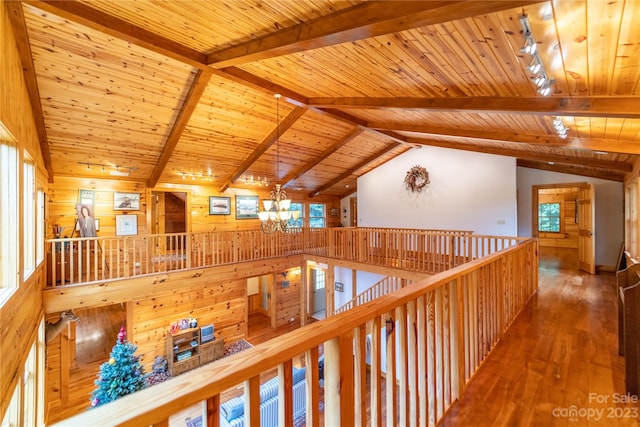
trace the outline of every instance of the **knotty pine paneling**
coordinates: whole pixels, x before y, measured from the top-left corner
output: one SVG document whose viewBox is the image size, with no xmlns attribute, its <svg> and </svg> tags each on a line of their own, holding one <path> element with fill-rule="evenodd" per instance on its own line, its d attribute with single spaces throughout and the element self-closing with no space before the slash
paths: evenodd
<svg viewBox="0 0 640 427">
<path fill-rule="evenodd" d="M 286 277 L 279 273 L 275 274 L 274 292 L 275 296 L 276 320 L 276 327 L 290 323 L 291 319 L 299 320 L 300 316 L 300 291 L 301 281 L 300 274 L 294 273 L 300 269 L 288 270 Z M 285 288 L 282 285 L 284 281 L 289 281 L 289 286 Z"/>
<path fill-rule="evenodd" d="M 217 283 L 212 281 L 209 277 L 199 277 L 191 280 L 189 287 L 184 287 L 176 291 L 169 291 L 157 295 L 152 298 L 131 301 L 131 324 L 128 329 L 133 333 L 129 338 L 138 348 L 137 354 L 142 356 L 142 362 L 149 371 L 156 355 L 166 355 L 166 346 L 165 342 L 169 328 L 172 323 L 191 316 L 197 319 L 200 326 L 205 324 L 214 323 L 216 338 L 223 338 L 228 343 L 244 338 L 247 332 L 246 293 L 246 279 L 229 280 Z"/>
<path fill-rule="evenodd" d="M 19 374 L 25 362 L 37 329 L 43 317 L 43 303 L 41 291 L 44 287 L 43 265 L 40 265 L 26 280 L 18 278 L 17 288 L 0 306 L 0 417 L 5 413 L 19 378 Z M 3 1 L 0 7 L 0 51 L 2 55 L 0 62 L 0 123 L 14 138 L 22 162 L 25 150 L 38 169 L 36 176 L 36 187 L 46 189 L 47 183 L 42 172 L 45 168 L 40 150 L 36 127 L 32 113 L 22 67 L 17 50 L 17 44 L 26 42 L 15 39 L 7 8 Z M 22 207 L 22 198 L 18 201 Z M 23 176 L 20 169 L 19 177 Z"/>
<path fill-rule="evenodd" d="M 563 206 L 563 234 L 553 233 L 539 233 L 539 245 L 542 247 L 578 248 L 578 238 L 579 232 L 578 225 L 576 221 L 576 206 L 575 202 L 578 196 L 578 190 L 575 188 L 555 188 L 551 189 L 540 190 L 539 199 L 539 203 L 547 203 L 560 202 Z"/>
<path fill-rule="evenodd" d="M 65 228 L 62 234 L 63 237 L 80 237 L 78 232 L 74 232 L 74 227 L 77 216 L 75 205 L 79 202 L 79 189 L 86 189 L 95 191 L 94 210 L 94 218 L 100 219 L 100 230 L 97 232 L 98 236 L 115 236 L 115 225 L 116 215 L 125 214 L 135 214 L 138 218 L 138 234 L 147 234 L 146 221 L 146 208 L 147 202 L 144 184 L 139 182 L 107 179 L 102 180 L 67 177 L 56 177 L 55 182 L 49 186 L 48 197 L 49 226 L 46 231 L 47 238 L 53 238 L 52 225 L 56 224 Z M 126 211 L 114 210 L 114 192 L 140 193 L 140 210 L 130 210 Z"/>
</svg>

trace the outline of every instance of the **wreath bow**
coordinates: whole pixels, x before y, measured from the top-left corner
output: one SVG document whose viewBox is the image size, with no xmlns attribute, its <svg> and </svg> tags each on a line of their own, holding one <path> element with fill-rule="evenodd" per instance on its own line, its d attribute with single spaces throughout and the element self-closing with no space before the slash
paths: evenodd
<svg viewBox="0 0 640 427">
<path fill-rule="evenodd" d="M 430 183 L 429 179 L 429 175 L 427 171 L 424 167 L 416 165 L 411 168 L 407 173 L 404 180 L 405 188 L 413 192 L 420 192 L 426 185 Z"/>
</svg>

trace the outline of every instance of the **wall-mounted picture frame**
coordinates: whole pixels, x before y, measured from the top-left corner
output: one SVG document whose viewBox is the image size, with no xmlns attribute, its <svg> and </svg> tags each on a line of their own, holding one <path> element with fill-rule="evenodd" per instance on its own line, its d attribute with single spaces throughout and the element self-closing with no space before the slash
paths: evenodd
<svg viewBox="0 0 640 427">
<path fill-rule="evenodd" d="M 85 205 L 89 206 L 93 209 L 95 202 L 95 191 L 90 189 L 80 189 L 79 192 L 78 204 L 81 205 Z"/>
<path fill-rule="evenodd" d="M 140 210 L 140 193 L 134 193 L 114 192 L 114 201 L 113 210 Z"/>
<path fill-rule="evenodd" d="M 231 206 L 230 197 L 226 197 L 210 196 L 209 199 L 209 215 L 229 215 Z"/>
<path fill-rule="evenodd" d="M 338 208 L 331 208 L 330 211 L 330 215 L 333 216 L 338 216 L 339 210 L 338 212 Z"/>
<path fill-rule="evenodd" d="M 259 210 L 259 196 L 247 196 L 235 195 L 236 207 L 236 219 L 255 219 L 259 218 L 258 214 Z"/>
<path fill-rule="evenodd" d="M 137 215 L 116 215 L 116 236 L 138 235 L 137 224 Z"/>
<path fill-rule="evenodd" d="M 344 291 L 344 287 L 343 283 L 339 282 L 335 282 L 335 291 L 339 292 L 343 292 Z"/>
</svg>

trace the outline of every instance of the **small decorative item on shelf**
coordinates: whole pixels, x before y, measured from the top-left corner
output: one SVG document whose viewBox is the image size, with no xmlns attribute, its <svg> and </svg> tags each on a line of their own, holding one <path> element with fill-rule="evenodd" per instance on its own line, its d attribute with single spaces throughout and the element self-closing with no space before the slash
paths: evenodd
<svg viewBox="0 0 640 427">
<path fill-rule="evenodd" d="M 420 192 L 426 185 L 430 183 L 429 174 L 425 168 L 421 166 L 416 165 L 411 168 L 407 173 L 405 177 L 404 182 L 405 187 L 412 192 Z"/>
<path fill-rule="evenodd" d="M 198 324 L 197 319 L 190 317 L 189 320 L 189 328 L 196 328 Z"/>
<path fill-rule="evenodd" d="M 180 321 L 180 330 L 184 330 L 189 328 L 189 323 L 188 319 L 185 318 Z"/>
<path fill-rule="evenodd" d="M 180 329 L 178 322 L 175 322 L 170 325 L 170 333 L 173 334 L 177 333 Z"/>
</svg>

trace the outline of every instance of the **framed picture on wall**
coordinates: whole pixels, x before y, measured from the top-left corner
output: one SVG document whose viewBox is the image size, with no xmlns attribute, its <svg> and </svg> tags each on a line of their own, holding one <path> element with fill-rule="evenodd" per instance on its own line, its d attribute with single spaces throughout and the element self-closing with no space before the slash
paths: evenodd
<svg viewBox="0 0 640 427">
<path fill-rule="evenodd" d="M 343 292 L 344 291 L 344 287 L 343 283 L 339 282 L 335 282 L 335 291 L 339 292 Z"/>
<path fill-rule="evenodd" d="M 137 215 L 116 215 L 116 235 L 120 236 L 133 235 L 138 235 L 137 226 Z"/>
<path fill-rule="evenodd" d="M 259 218 L 258 214 L 259 210 L 259 196 L 245 196 L 235 195 L 236 205 L 236 219 L 255 219 Z"/>
<path fill-rule="evenodd" d="M 209 215 L 230 215 L 230 197 L 225 197 L 209 196 Z"/>
<path fill-rule="evenodd" d="M 114 203 L 113 210 L 140 210 L 140 193 L 134 193 L 114 192 Z"/>
<path fill-rule="evenodd" d="M 86 189 L 80 189 L 79 191 L 79 195 L 78 204 L 81 205 L 88 205 L 92 210 L 95 202 L 95 192 L 94 190 Z"/>
</svg>

